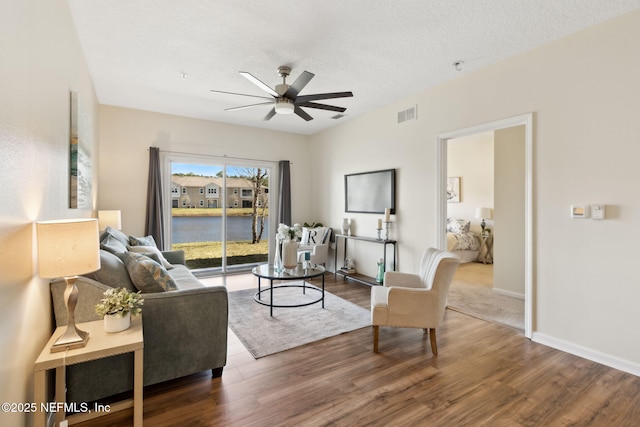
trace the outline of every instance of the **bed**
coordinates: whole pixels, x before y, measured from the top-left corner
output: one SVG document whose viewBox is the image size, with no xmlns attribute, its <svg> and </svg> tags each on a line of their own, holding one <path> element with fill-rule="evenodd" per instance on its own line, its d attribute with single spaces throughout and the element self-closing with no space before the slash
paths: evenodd
<svg viewBox="0 0 640 427">
<path fill-rule="evenodd" d="M 462 263 L 475 262 L 478 257 L 481 244 L 480 239 L 478 234 L 470 231 L 470 221 L 462 219 L 453 219 L 449 218 L 446 225 L 447 237 L 447 247 L 448 251 L 454 253 L 460 257 Z"/>
</svg>

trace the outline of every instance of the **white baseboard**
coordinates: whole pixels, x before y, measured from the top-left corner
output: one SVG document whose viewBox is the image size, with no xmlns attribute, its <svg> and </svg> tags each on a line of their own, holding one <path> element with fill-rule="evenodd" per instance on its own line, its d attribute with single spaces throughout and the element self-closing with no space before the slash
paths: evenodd
<svg viewBox="0 0 640 427">
<path fill-rule="evenodd" d="M 523 294 L 510 291 L 502 289 L 496 288 L 492 288 L 493 292 L 503 295 L 523 300 L 525 299 L 525 295 Z"/>
<path fill-rule="evenodd" d="M 585 347 L 549 336 L 545 334 L 533 332 L 532 341 L 593 361 L 640 377 L 640 364 L 623 359 L 607 354 Z"/>
</svg>

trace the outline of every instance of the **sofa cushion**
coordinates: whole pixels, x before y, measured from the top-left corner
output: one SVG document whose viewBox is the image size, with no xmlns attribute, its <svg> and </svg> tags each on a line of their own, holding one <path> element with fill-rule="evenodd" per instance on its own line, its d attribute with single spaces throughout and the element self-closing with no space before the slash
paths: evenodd
<svg viewBox="0 0 640 427">
<path fill-rule="evenodd" d="M 132 246 L 128 245 L 126 249 L 132 252 L 134 252 L 146 254 L 150 253 L 156 255 L 151 259 L 157 260 L 165 269 L 169 270 L 173 268 L 172 264 L 168 262 L 161 252 L 156 246 Z"/>
<path fill-rule="evenodd" d="M 110 235 L 121 243 L 126 247 L 126 246 L 129 242 L 129 238 L 121 231 L 113 228 L 109 226 L 107 226 L 105 230 L 100 234 L 100 241 L 102 242 L 106 237 Z"/>
<path fill-rule="evenodd" d="M 101 268 L 94 272 L 84 275 L 87 277 L 112 287 L 123 287 L 133 291 L 138 291 L 131 280 L 131 279 L 124 263 L 119 257 L 105 250 L 100 250 L 100 256 Z"/>
<path fill-rule="evenodd" d="M 129 244 L 132 246 L 152 246 L 157 248 L 157 246 L 153 236 L 149 235 L 150 236 L 141 237 L 129 236 Z"/>
<path fill-rule="evenodd" d="M 176 283 L 164 267 L 150 258 L 139 253 L 133 252 L 126 252 L 124 258 L 126 268 L 132 281 L 136 288 L 144 293 L 169 291 L 178 289 Z"/>
<path fill-rule="evenodd" d="M 179 265 L 174 265 L 173 269 L 169 270 L 169 274 L 174 280 L 180 290 L 200 288 L 205 287 L 192 273 L 186 266 L 178 264 Z"/>
</svg>

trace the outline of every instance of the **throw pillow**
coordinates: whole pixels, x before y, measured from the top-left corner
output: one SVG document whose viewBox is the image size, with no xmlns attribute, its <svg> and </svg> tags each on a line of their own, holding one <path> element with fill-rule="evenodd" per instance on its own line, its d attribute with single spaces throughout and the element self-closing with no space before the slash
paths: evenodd
<svg viewBox="0 0 640 427">
<path fill-rule="evenodd" d="M 148 235 L 150 236 L 141 237 L 129 236 L 129 244 L 132 246 L 150 246 L 157 247 L 156 243 L 153 237 L 154 236 Z"/>
<path fill-rule="evenodd" d="M 463 219 L 455 219 L 447 218 L 446 230 L 447 232 L 459 234 L 467 232 L 470 230 L 470 222 Z"/>
<path fill-rule="evenodd" d="M 310 245 L 323 244 L 326 238 L 326 234 L 330 229 L 325 227 L 307 228 L 303 227 L 303 236 L 300 244 L 312 244 Z"/>
<path fill-rule="evenodd" d="M 125 255 L 125 265 L 132 281 L 136 288 L 144 293 L 169 291 L 178 289 L 176 283 L 166 270 L 158 263 L 148 257 L 136 252 L 127 252 Z"/>
<path fill-rule="evenodd" d="M 134 252 L 146 254 L 147 253 L 151 253 L 155 255 L 159 261 L 158 261 L 164 268 L 168 270 L 174 268 L 172 264 L 168 262 L 159 249 L 155 246 L 127 246 L 127 250 Z"/>
<path fill-rule="evenodd" d="M 109 226 L 107 226 L 105 230 L 100 234 L 100 239 L 101 243 L 109 234 L 111 236 L 121 243 L 125 246 L 130 243 L 129 242 L 129 238 L 121 231 L 113 228 Z"/>
<path fill-rule="evenodd" d="M 115 255 L 120 256 L 127 251 L 127 246 L 122 244 L 119 240 L 112 235 L 111 234 L 107 234 L 104 239 L 101 240 L 100 244 L 100 248 L 109 252 Z"/>
</svg>

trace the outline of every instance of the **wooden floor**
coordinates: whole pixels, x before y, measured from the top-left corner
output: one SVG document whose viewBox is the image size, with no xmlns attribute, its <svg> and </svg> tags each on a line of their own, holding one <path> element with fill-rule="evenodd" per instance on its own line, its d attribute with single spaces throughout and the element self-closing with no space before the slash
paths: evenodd
<svg viewBox="0 0 640 427">
<path fill-rule="evenodd" d="M 556 426 L 567 425 L 590 426 L 640 426 L 640 378 L 530 341 L 514 330 L 447 310 L 444 324 L 438 331 L 438 357 L 431 355 L 428 338 L 420 330 L 380 328 L 380 354 L 372 353 L 372 328 L 366 328 L 256 360 L 244 348 L 234 337 L 230 340 L 228 362 L 221 379 L 204 373 L 145 388 L 144 407 L 145 426 L 481 426 Z M 327 290 L 364 307 L 368 307 L 370 290 L 367 286 L 333 281 L 333 275 L 327 275 Z M 87 427 L 131 425 L 132 410 L 128 410 L 78 425 Z M 244 287 L 252 283 L 252 276 L 233 276 L 226 281 L 229 288 Z M 320 309 L 311 305 L 308 310 Z"/>
</svg>

